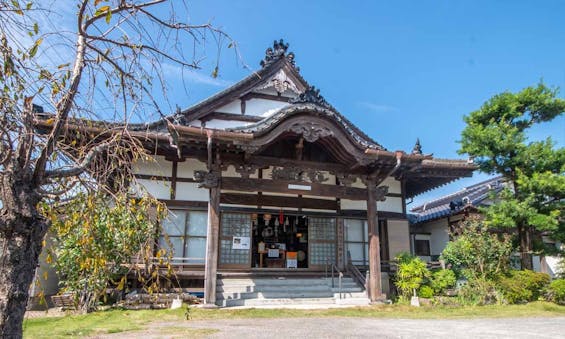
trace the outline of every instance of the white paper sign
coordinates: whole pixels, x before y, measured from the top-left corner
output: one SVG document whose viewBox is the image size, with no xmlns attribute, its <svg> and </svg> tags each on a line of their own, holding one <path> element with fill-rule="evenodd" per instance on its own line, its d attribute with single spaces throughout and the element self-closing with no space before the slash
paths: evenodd
<svg viewBox="0 0 565 339">
<path fill-rule="evenodd" d="M 232 249 L 241 249 L 243 250 L 250 249 L 250 237 L 238 237 L 234 236 L 233 239 Z"/>
</svg>

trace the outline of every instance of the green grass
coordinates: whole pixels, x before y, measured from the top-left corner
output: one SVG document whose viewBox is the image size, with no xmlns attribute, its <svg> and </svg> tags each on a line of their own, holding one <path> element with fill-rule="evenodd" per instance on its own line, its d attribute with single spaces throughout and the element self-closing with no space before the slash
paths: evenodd
<svg viewBox="0 0 565 339">
<path fill-rule="evenodd" d="M 237 318 L 340 317 L 398 318 L 417 319 L 450 319 L 475 318 L 532 317 L 565 317 L 565 306 L 544 302 L 535 302 L 523 305 L 500 305 L 455 307 L 439 306 L 433 307 L 429 306 L 417 308 L 406 305 L 381 305 L 366 307 L 345 308 L 321 310 L 269 309 L 242 309 L 238 310 L 228 309 L 191 309 L 192 320 L 201 320 Z M 113 333 L 138 331 L 150 328 L 151 322 L 181 322 L 186 325 L 190 322 L 185 320 L 185 308 L 174 310 L 141 310 L 137 311 L 117 310 L 102 311 L 86 315 L 67 316 L 56 318 L 43 318 L 27 319 L 24 323 L 24 336 L 28 338 L 58 338 L 79 337 Z M 213 333 L 214 329 L 192 329 L 180 326 L 172 328 L 173 334 L 184 336 L 202 336 Z"/>
</svg>

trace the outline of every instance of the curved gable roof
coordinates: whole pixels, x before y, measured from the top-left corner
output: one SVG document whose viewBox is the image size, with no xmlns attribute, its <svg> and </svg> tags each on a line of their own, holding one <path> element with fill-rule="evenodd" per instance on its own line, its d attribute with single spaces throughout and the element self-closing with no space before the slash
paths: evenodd
<svg viewBox="0 0 565 339">
<path fill-rule="evenodd" d="M 237 132 L 252 133 L 258 136 L 265 134 L 283 121 L 297 115 L 304 114 L 313 114 L 330 120 L 342 128 L 351 139 L 358 144 L 358 146 L 364 149 L 386 150 L 384 147 L 369 137 L 355 126 L 345 117 L 332 107 L 328 105 L 325 107 L 315 103 L 306 102 L 290 104 L 278 110 L 270 116 L 258 122 L 245 126 L 227 129 L 228 131 Z M 316 91 L 311 86 L 308 91 Z"/>
</svg>

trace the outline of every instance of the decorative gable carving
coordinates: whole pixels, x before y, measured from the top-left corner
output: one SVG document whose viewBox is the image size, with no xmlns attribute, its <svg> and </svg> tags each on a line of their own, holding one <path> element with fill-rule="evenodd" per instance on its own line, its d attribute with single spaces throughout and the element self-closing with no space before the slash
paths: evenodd
<svg viewBox="0 0 565 339">
<path fill-rule="evenodd" d="M 320 125 L 314 122 L 307 121 L 301 122 L 297 122 L 291 125 L 288 129 L 290 131 L 303 136 L 304 139 L 309 142 L 312 143 L 316 142 L 318 139 L 330 136 L 333 136 L 333 132 L 328 128 Z"/>
<path fill-rule="evenodd" d="M 290 90 L 298 95 L 300 92 L 295 83 L 289 78 L 285 72 L 281 69 L 274 75 L 269 78 L 264 85 L 258 87 L 258 89 L 264 89 L 273 88 L 279 93 L 283 93 L 287 90 Z"/>
</svg>

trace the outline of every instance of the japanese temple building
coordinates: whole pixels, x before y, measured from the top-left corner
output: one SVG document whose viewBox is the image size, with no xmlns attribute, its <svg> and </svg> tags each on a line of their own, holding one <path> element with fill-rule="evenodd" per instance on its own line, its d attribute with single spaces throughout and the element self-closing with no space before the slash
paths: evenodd
<svg viewBox="0 0 565 339">
<path fill-rule="evenodd" d="M 166 203 L 172 214 L 162 227 L 173 247 L 175 259 L 183 263 L 178 276 L 203 278 L 206 304 L 216 304 L 217 276 L 228 273 L 255 274 L 274 272 L 281 276 L 303 273 L 323 273 L 329 263 L 344 271 L 349 263 L 368 271 L 367 293 L 371 302 L 379 299 L 388 280 L 388 263 L 397 253 L 410 250 L 410 233 L 406 210 L 407 199 L 462 177 L 470 176 L 477 166 L 466 160 L 437 159 L 422 153 L 418 143 L 411 152 L 390 151 L 364 133 L 331 105 L 301 75 L 295 63 L 295 56 L 281 39 L 267 50 L 260 69 L 228 88 L 191 107 L 159 121 L 131 126 L 133 136 L 137 134 L 156 161 L 134 163 L 137 180 L 149 193 Z"/>
</svg>

